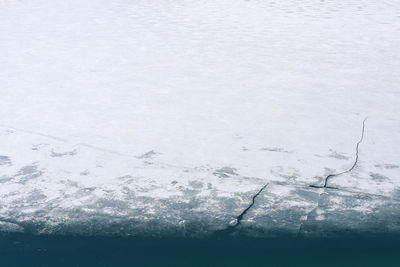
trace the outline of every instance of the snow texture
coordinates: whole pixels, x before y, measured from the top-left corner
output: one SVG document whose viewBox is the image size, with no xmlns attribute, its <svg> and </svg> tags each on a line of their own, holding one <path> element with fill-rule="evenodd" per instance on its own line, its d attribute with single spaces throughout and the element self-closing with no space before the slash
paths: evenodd
<svg viewBox="0 0 400 267">
<path fill-rule="evenodd" d="M 26 0 L 16 1 L 0 0 L 0 231 L 23 231 L 32 233 L 200 236 L 210 235 L 236 224 L 238 216 L 246 211 L 232 234 L 259 236 L 291 235 L 328 236 L 343 231 L 358 233 L 400 233 L 400 15 L 400 2 L 364 0 L 335 1 L 331 0 L 280 1 L 206 0 L 199 1 L 127 0 Z M 342 174 L 329 177 L 329 187 L 315 188 L 310 185 L 322 185 L 330 174 Z M 359 145 L 363 122 L 366 117 L 364 137 Z"/>
</svg>

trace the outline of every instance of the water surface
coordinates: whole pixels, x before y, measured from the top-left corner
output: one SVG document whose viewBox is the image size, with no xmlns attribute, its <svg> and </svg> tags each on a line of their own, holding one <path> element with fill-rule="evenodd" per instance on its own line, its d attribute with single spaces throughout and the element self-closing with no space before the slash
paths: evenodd
<svg viewBox="0 0 400 267">
<path fill-rule="evenodd" d="M 44 236 L 16 235 L 1 235 L 0 242 L 0 257 L 2 266 L 110 266 L 114 267 L 127 266 L 399 266 L 400 261 L 399 250 L 400 239 L 392 237 L 340 239 L 250 239 L 243 238 L 229 239 L 179 239 L 169 238 L 159 239 L 155 238 L 87 237 L 57 236 Z"/>
</svg>

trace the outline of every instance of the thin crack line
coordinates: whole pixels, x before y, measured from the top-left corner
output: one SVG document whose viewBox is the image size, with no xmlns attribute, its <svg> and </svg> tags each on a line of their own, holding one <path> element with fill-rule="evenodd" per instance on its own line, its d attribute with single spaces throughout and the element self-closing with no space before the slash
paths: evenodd
<svg viewBox="0 0 400 267">
<path fill-rule="evenodd" d="M 55 136 L 49 135 L 34 131 L 8 126 L 9 125 L 0 124 L 0 127 L 17 132 L 39 136 L 54 140 L 63 143 L 75 146 L 79 146 L 98 151 L 111 154 L 117 155 L 123 157 L 135 159 L 140 159 L 140 156 L 135 155 L 101 147 L 92 145 L 85 143 L 75 143 L 70 141 L 66 139 Z M 189 167 L 176 165 L 159 162 L 155 162 L 156 167 L 147 166 L 144 168 L 171 168 L 184 169 L 196 171 L 201 172 L 208 172 L 207 170 L 203 171 L 193 167 Z M 140 166 L 136 168 L 141 168 Z"/>
<path fill-rule="evenodd" d="M 240 215 L 236 218 L 237 220 L 236 224 L 232 227 L 237 227 L 241 222 L 241 221 L 246 213 L 252 208 L 255 203 L 255 200 L 268 185 L 268 183 L 262 187 L 252 198 L 252 202 Z"/>
<path fill-rule="evenodd" d="M 240 225 L 243 218 L 250 209 L 254 206 L 255 202 L 256 199 L 269 184 L 270 183 L 266 183 L 256 194 L 253 195 L 251 204 L 245 209 L 242 211 L 240 215 L 236 217 L 236 223 L 233 225 L 231 225 L 224 229 L 216 232 L 215 234 L 218 235 L 226 235 L 231 233 Z"/>
<path fill-rule="evenodd" d="M 325 181 L 323 186 L 315 185 L 309 185 L 310 187 L 317 188 L 322 188 L 339 189 L 335 187 L 328 186 L 328 182 L 330 178 L 335 177 L 351 172 L 357 165 L 359 158 L 359 147 L 362 142 L 364 138 L 365 132 L 365 123 L 367 119 L 367 117 L 363 120 L 361 136 L 359 141 L 357 142 L 356 147 L 356 155 L 355 160 L 353 164 L 349 169 L 339 173 L 335 174 L 330 174 L 325 177 Z"/>
<path fill-rule="evenodd" d="M 325 181 L 323 186 L 313 185 L 309 185 L 309 187 L 318 188 L 337 189 L 339 188 L 328 186 L 328 182 L 329 178 L 335 177 L 338 176 L 351 172 L 356 166 L 358 162 L 359 156 L 359 147 L 362 142 L 364 138 L 365 130 L 365 123 L 367 119 L 367 117 L 363 120 L 361 136 L 359 141 L 357 142 L 356 147 L 356 155 L 355 160 L 353 164 L 348 170 L 335 174 L 330 174 L 326 176 Z M 306 216 L 306 220 L 305 220 L 301 223 L 298 231 L 297 236 L 300 236 L 303 229 L 304 223 L 305 225 L 308 221 L 311 214 L 312 213 L 320 207 L 320 205 L 321 197 L 322 193 L 320 193 L 318 199 L 318 201 L 316 207 L 309 212 Z"/>
<path fill-rule="evenodd" d="M 350 190 L 345 188 L 340 188 L 340 190 L 340 191 L 353 194 L 359 194 L 367 196 L 384 198 L 387 199 L 395 200 L 396 201 L 400 201 L 400 198 L 396 198 L 394 197 L 381 194 L 369 193 L 367 192 Z M 310 185 L 305 183 L 299 183 L 283 184 L 279 182 L 277 182 L 271 181 L 270 184 L 275 184 L 279 186 L 291 186 L 294 188 L 298 188 L 305 189 L 309 187 L 310 187 Z M 339 188 L 333 187 L 326 187 L 329 189 L 339 189 Z"/>
</svg>

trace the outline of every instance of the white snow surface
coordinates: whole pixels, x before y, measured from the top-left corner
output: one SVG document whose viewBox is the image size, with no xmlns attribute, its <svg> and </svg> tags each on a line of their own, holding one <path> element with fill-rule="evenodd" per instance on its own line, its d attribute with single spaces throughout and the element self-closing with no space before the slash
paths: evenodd
<svg viewBox="0 0 400 267">
<path fill-rule="evenodd" d="M 80 233 L 162 234 L 173 229 L 188 235 L 226 228 L 251 202 L 252 197 L 265 183 L 269 185 L 243 220 L 241 225 L 269 230 L 278 228 L 298 234 L 315 212 L 315 225 L 334 213 L 377 214 L 390 206 L 382 220 L 388 231 L 400 231 L 400 155 L 400 1 L 350 0 L 346 1 L 292 0 L 264 1 L 220 0 L 68 0 L 0 0 L 0 225 L 11 225 L 0 229 L 30 230 L 36 233 L 75 232 L 75 227 L 86 226 Z M 325 176 L 349 170 L 356 158 L 356 144 L 361 139 L 362 123 L 367 116 L 364 140 L 360 143 L 358 164 L 351 172 L 329 179 L 329 185 L 339 189 L 313 188 L 308 185 L 323 185 Z M 118 225 L 118 230 L 110 229 L 111 225 Z"/>
</svg>

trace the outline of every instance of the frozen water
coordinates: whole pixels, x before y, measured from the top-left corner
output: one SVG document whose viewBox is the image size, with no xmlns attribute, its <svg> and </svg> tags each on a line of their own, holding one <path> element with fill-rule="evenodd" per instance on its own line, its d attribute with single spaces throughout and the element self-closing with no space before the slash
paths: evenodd
<svg viewBox="0 0 400 267">
<path fill-rule="evenodd" d="M 352 223 L 354 230 L 366 230 L 379 213 L 387 231 L 399 231 L 400 168 L 390 167 L 400 165 L 400 109 L 400 37 L 400 4 L 395 1 L 352 0 L 348 1 L 232 1 L 224 0 L 196 1 L 54 0 L 10 1 L 0 0 L 0 178 L 0 220 L 36 232 L 65 231 L 119 233 L 176 233 L 195 234 L 223 229 L 250 204 L 252 196 L 265 184 L 270 183 L 243 219 L 241 226 L 257 227 L 272 231 L 326 231 L 332 223 L 354 221 L 355 211 L 363 215 L 364 221 Z M 362 120 L 368 116 L 364 140 L 360 147 L 358 164 L 352 172 L 330 179 L 329 184 L 339 190 L 309 188 L 313 184 L 323 184 L 324 176 L 349 170 L 355 159 L 355 146 L 361 135 Z"/>
</svg>

